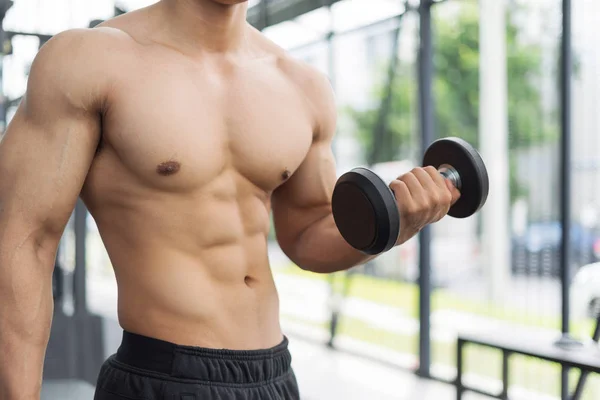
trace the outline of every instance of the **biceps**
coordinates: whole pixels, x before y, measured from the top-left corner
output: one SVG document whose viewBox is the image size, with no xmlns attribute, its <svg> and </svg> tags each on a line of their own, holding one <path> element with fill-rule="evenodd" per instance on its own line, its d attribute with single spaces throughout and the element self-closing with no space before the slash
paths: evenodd
<svg viewBox="0 0 600 400">
<path fill-rule="evenodd" d="M 331 208 L 331 199 L 336 179 L 336 172 L 335 161 L 330 146 L 325 143 L 313 146 L 303 163 L 290 180 L 275 192 L 273 198 L 273 212 L 276 232 L 280 240 L 290 240 L 298 236 L 313 223 L 329 215 Z"/>
<path fill-rule="evenodd" d="M 57 114 L 43 120 L 33 122 L 26 114 L 24 108 L 20 107 L 0 144 L 0 228 L 7 228 L 8 221 L 13 221 L 19 225 L 12 228 L 44 229 L 60 235 L 73 208 L 94 155 L 99 133 L 99 128 L 93 119 L 83 115 L 61 115 L 60 110 L 56 110 Z M 53 108 L 49 103 L 48 108 Z"/>
<path fill-rule="evenodd" d="M 328 144 L 324 143 L 315 144 L 301 166 L 297 171 L 289 182 L 285 184 L 286 197 L 289 204 L 303 209 L 307 209 L 330 204 L 331 198 L 335 184 L 336 178 L 336 169 L 335 162 L 331 148 Z"/>
</svg>

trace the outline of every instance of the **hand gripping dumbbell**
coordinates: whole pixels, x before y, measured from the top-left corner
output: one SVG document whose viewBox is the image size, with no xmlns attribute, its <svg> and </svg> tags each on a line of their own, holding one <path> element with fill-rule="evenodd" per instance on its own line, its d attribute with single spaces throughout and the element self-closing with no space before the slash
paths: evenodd
<svg viewBox="0 0 600 400">
<path fill-rule="evenodd" d="M 399 212 L 394 194 L 387 184 L 375 173 L 365 168 L 360 167 L 347 172 L 338 179 L 332 196 L 332 211 L 335 222 L 342 236 L 350 245 L 366 254 L 375 255 L 390 250 L 396 243 L 401 229 Z M 448 137 L 435 141 L 426 150 L 423 161 L 423 166 L 433 166 L 460 191 L 461 197 L 449 210 L 448 215 L 457 218 L 466 218 L 477 212 L 486 202 L 489 189 L 489 180 L 485 165 L 479 153 L 467 142 L 459 138 Z"/>
</svg>

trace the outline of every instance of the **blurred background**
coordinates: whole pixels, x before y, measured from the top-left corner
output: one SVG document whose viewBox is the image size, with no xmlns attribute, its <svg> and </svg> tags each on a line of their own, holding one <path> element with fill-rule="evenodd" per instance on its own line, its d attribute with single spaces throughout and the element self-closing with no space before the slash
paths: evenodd
<svg viewBox="0 0 600 400">
<path fill-rule="evenodd" d="M 406 244 L 357 269 L 327 277 L 301 271 L 283 255 L 273 237 L 270 246 L 272 266 L 281 298 L 282 325 L 291 339 L 295 366 L 306 399 L 448 399 L 455 397 L 457 335 L 462 332 L 527 332 L 542 341 L 556 341 L 564 332 L 588 342 L 600 309 L 600 108 L 600 3 L 596 0 L 411 0 L 250 0 L 247 20 L 275 42 L 328 75 L 337 95 L 339 123 L 334 149 L 340 174 L 358 165 L 370 166 L 388 181 L 419 164 L 425 147 L 436 138 L 458 135 L 477 146 L 488 166 L 491 182 L 489 201 L 481 213 L 464 220 L 446 218 Z M 44 399 L 91 399 L 94 379 L 102 359 L 116 350 L 121 332 L 116 321 L 116 288 L 112 268 L 94 223 L 82 205 L 78 204 L 60 246 L 54 278 L 56 311 L 45 376 Z M 1 36 L 0 136 L 23 95 L 31 62 L 42 44 L 61 30 L 94 26 L 101 20 L 151 4 L 153 0 L 0 0 L 0 19 L 5 14 Z M 565 383 L 560 365 L 516 355 L 511 358 L 510 399 L 559 399 Z M 464 381 L 483 390 L 498 390 L 501 376 L 501 352 L 469 346 L 465 353 Z M 582 399 L 600 399 L 600 378 L 590 376 Z M 568 385 L 572 390 L 580 372 L 570 371 Z"/>
</svg>

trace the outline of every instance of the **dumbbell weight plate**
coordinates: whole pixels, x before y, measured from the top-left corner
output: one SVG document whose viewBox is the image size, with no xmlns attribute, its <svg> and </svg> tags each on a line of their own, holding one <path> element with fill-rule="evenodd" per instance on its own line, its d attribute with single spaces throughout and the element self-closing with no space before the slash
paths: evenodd
<svg viewBox="0 0 600 400">
<path fill-rule="evenodd" d="M 399 214 L 394 194 L 385 182 L 376 174 L 365 168 L 356 168 L 341 176 L 336 183 L 332 199 L 332 212 L 338 229 L 346 241 L 355 248 L 367 254 L 374 255 L 390 250 L 395 244 L 399 235 L 400 227 Z"/>
<path fill-rule="evenodd" d="M 489 180 L 486 167 L 479 153 L 467 142 L 459 138 L 452 137 L 440 139 L 432 143 L 428 148 L 424 156 L 423 163 L 424 166 L 432 166 L 438 169 L 444 165 L 450 165 L 458 172 L 462 184 L 460 189 L 461 195 L 460 199 L 450 208 L 448 215 L 457 218 L 465 218 L 470 216 L 479 211 L 486 202 L 489 190 Z"/>
</svg>

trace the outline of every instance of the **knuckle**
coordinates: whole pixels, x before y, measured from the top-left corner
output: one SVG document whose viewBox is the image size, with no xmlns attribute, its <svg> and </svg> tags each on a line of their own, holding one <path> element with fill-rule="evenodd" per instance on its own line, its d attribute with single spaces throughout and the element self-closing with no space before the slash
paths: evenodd
<svg viewBox="0 0 600 400">
<path fill-rule="evenodd" d="M 422 179 L 426 179 L 429 178 L 429 174 L 422 168 L 417 168 L 416 172 L 415 170 L 415 175 L 419 176 L 421 180 Z"/>
<path fill-rule="evenodd" d="M 450 205 L 449 204 L 452 202 L 453 198 L 452 194 L 448 191 L 447 190 L 444 194 L 443 201 L 444 199 L 444 204 Z"/>
<path fill-rule="evenodd" d="M 429 173 L 432 174 L 432 173 L 436 173 L 437 171 L 437 169 L 435 167 L 431 166 L 427 166 L 423 168 L 425 169 L 424 170 Z"/>
<path fill-rule="evenodd" d="M 403 180 L 407 185 L 411 185 L 411 187 L 413 187 L 418 184 L 419 180 L 418 179 L 414 174 L 410 173 L 403 178 Z"/>
<path fill-rule="evenodd" d="M 406 185 L 402 180 L 396 179 L 390 183 L 390 188 L 395 191 L 400 191 L 404 190 L 405 187 L 406 189 Z"/>
<path fill-rule="evenodd" d="M 408 177 L 408 175 L 411 173 L 405 173 L 401 175 L 396 179 L 399 182 L 405 182 Z"/>
<path fill-rule="evenodd" d="M 433 204 L 431 200 L 429 199 L 424 199 L 420 202 L 419 206 L 419 210 L 422 212 L 430 210 L 432 207 L 433 209 Z"/>
<path fill-rule="evenodd" d="M 419 212 L 419 209 L 418 204 L 412 201 L 409 201 L 405 203 L 404 202 L 403 207 L 404 209 L 407 214 L 412 215 L 413 215 Z"/>
</svg>

